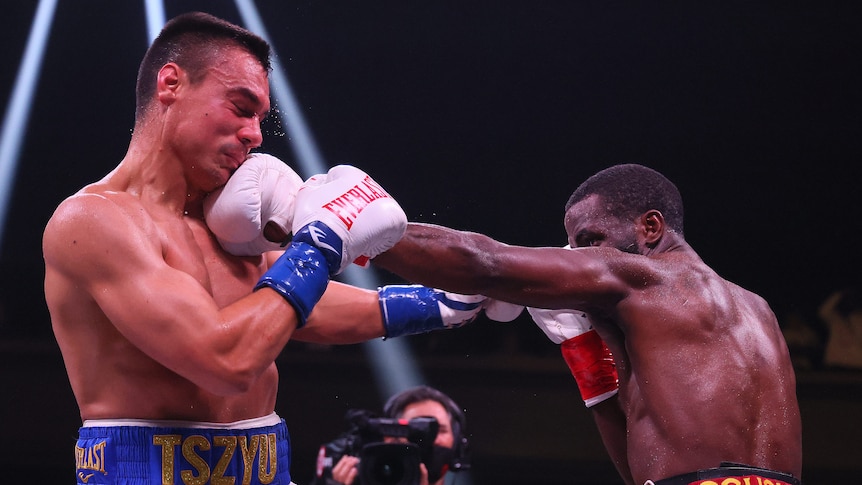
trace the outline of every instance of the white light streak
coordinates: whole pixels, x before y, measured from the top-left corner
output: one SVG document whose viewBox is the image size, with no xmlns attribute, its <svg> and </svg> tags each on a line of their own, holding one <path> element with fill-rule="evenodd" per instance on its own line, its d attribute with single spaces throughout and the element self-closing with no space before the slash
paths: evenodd
<svg viewBox="0 0 862 485">
<path fill-rule="evenodd" d="M 25 136 L 35 90 L 37 86 L 47 40 L 56 9 L 57 0 L 40 0 L 26 46 L 22 62 L 17 75 L 4 118 L 2 130 L 0 134 L 0 243 L 2 243 L 11 192 L 17 169 L 21 146 Z"/>
<path fill-rule="evenodd" d="M 146 13 L 148 36 L 149 43 L 153 42 L 160 32 L 166 21 L 164 7 L 162 0 L 144 0 Z"/>
<path fill-rule="evenodd" d="M 271 81 L 281 120 L 293 143 L 291 147 L 295 155 L 303 178 L 328 171 L 327 165 L 323 162 L 312 135 L 302 116 L 302 111 L 289 84 L 285 69 L 279 64 L 279 57 L 273 48 L 273 70 L 271 76 Z M 396 338 L 383 341 L 379 339 L 365 343 L 365 350 L 376 376 L 378 389 L 384 401 L 393 394 L 406 388 L 421 384 L 424 381 L 404 341 Z M 246 28 L 256 33 L 273 45 L 254 3 L 253 0 L 236 0 L 236 4 Z M 343 278 L 346 283 L 363 288 L 375 289 L 379 286 L 372 268 L 363 269 L 352 265 L 343 274 Z"/>
</svg>

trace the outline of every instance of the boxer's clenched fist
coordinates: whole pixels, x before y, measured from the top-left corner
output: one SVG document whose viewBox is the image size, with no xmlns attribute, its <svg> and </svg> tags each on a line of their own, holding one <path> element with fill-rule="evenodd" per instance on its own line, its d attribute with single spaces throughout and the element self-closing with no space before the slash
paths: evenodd
<svg viewBox="0 0 862 485">
<path fill-rule="evenodd" d="M 306 181 L 297 193 L 292 227 L 295 236 L 282 255 L 259 280 L 254 290 L 269 288 L 276 291 L 292 304 L 297 313 L 300 326 L 304 325 L 308 316 L 326 289 L 330 277 L 338 274 L 355 259 L 361 256 L 373 257 L 390 248 L 404 235 L 407 223 L 406 216 L 398 203 L 366 173 L 355 167 L 340 164 L 326 174 L 315 176 Z"/>
<path fill-rule="evenodd" d="M 366 261 L 391 248 L 400 240 L 406 230 L 407 220 L 403 209 L 381 186 L 362 170 L 348 165 L 341 165 L 331 168 L 328 173 L 314 176 L 304 183 L 297 194 L 295 215 L 293 223 L 294 239 L 304 241 L 322 251 L 330 265 L 330 275 L 339 274 L 351 263 L 357 260 Z"/>
<path fill-rule="evenodd" d="M 204 202 L 204 214 L 207 225 L 216 237 L 223 249 L 236 256 L 255 256 L 267 251 L 280 250 L 291 233 L 296 193 L 303 182 L 300 176 L 282 161 L 272 155 L 257 153 L 250 155 L 244 163 L 238 168 L 225 185 L 208 195 Z M 265 236 L 267 224 L 276 226 L 282 240 L 270 240 Z"/>
</svg>

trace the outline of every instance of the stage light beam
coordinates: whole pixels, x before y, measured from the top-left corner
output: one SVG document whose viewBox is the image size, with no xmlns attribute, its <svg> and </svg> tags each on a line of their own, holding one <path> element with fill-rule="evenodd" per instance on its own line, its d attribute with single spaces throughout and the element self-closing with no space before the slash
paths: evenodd
<svg viewBox="0 0 862 485">
<path fill-rule="evenodd" d="M 146 13 L 148 36 L 149 43 L 152 43 L 160 32 L 166 21 L 163 0 L 144 0 Z"/>
<path fill-rule="evenodd" d="M 39 76 L 44 57 L 44 53 L 56 9 L 57 0 L 40 0 L 30 32 L 23 57 L 9 101 L 0 133 L 0 249 L 2 244 L 8 207 L 21 149 L 25 136 L 35 90 L 38 84 Z"/>
<path fill-rule="evenodd" d="M 304 178 L 327 171 L 327 167 L 321 156 L 288 81 L 285 69 L 281 65 L 273 47 L 271 82 L 278 107 L 278 114 L 292 141 L 291 146 L 302 174 Z M 405 342 L 399 339 L 382 340 L 378 339 L 364 343 L 365 350 L 374 371 L 379 392 L 384 401 L 393 394 L 409 387 L 423 383 L 424 381 Z M 273 45 L 253 0 L 236 0 L 236 4 L 246 28 L 256 33 Z M 355 286 L 371 289 L 376 289 L 379 285 L 372 268 L 362 269 L 351 265 L 343 274 L 344 281 Z"/>
</svg>

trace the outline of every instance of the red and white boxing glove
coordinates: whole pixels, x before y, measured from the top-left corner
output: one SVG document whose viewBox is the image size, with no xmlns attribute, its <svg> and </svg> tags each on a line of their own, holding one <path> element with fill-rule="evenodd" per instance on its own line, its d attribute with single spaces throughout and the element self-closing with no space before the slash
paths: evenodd
<svg viewBox="0 0 862 485">
<path fill-rule="evenodd" d="M 254 153 L 238 168 L 225 185 L 208 195 L 204 201 L 204 216 L 207 224 L 224 250 L 238 256 L 251 256 L 282 249 L 283 241 L 269 241 L 264 234 L 264 229 L 268 223 L 275 223 L 287 236 L 291 234 L 295 196 L 303 182 L 300 176 L 281 160 L 269 154 Z"/>
<path fill-rule="evenodd" d="M 294 240 L 298 238 L 322 251 L 329 265 L 330 275 L 340 274 L 352 261 L 366 266 L 368 260 L 391 248 L 400 240 L 406 230 L 407 218 L 402 208 L 385 190 L 366 173 L 355 167 L 347 165 L 338 165 L 329 170 L 327 174 L 313 176 L 302 185 L 296 197 L 293 226 Z"/>
<path fill-rule="evenodd" d="M 615 395 L 618 391 L 618 376 L 612 354 L 594 329 L 584 313 L 573 310 L 548 310 L 527 307 L 528 311 L 537 325 L 548 337 L 553 342 L 561 345 L 561 352 L 575 379 L 587 407 L 591 407 Z M 501 322 L 511 321 L 518 317 L 525 307 L 488 298 L 485 302 L 485 313 L 488 318 Z"/>
<path fill-rule="evenodd" d="M 592 326 L 585 313 L 574 310 L 548 310 L 527 307 L 528 311 L 539 328 L 555 343 L 560 344 L 562 354 L 574 377 L 586 406 L 591 407 L 617 394 L 619 387 L 618 375 L 612 353 Z"/>
<path fill-rule="evenodd" d="M 290 303 L 296 312 L 298 328 L 305 324 L 309 315 L 325 291 L 330 278 L 339 273 L 358 256 L 372 257 L 392 247 L 404 234 L 407 224 L 406 216 L 398 203 L 367 174 L 353 166 L 341 165 L 332 168 L 327 174 L 312 177 L 302 185 L 296 195 L 294 217 L 292 227 L 293 237 L 282 254 L 263 275 L 255 286 L 255 291 L 270 289 L 278 293 Z"/>
</svg>

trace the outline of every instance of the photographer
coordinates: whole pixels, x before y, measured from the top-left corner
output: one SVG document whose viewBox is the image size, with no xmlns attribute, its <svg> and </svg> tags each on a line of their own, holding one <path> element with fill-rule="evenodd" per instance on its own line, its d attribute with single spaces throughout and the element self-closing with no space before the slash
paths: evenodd
<svg viewBox="0 0 862 485">
<path fill-rule="evenodd" d="M 436 389 L 426 386 L 418 386 L 401 392 L 391 397 L 385 405 L 383 411 L 386 418 L 398 420 L 407 429 L 420 429 L 431 423 L 428 441 L 433 438 L 433 443 L 422 443 L 421 432 L 405 431 L 405 435 L 395 436 L 391 433 L 381 433 L 381 440 L 386 443 L 416 443 L 421 450 L 416 482 L 409 478 L 376 481 L 372 478 L 363 480 L 361 459 L 370 449 L 351 450 L 348 446 L 342 456 L 333 456 L 333 443 L 343 444 L 344 437 L 322 447 L 320 459 L 334 461 L 328 465 L 319 463 L 317 476 L 314 483 L 330 485 L 371 485 L 367 482 L 430 485 L 443 485 L 446 473 L 451 470 L 458 471 L 469 468 L 467 457 L 467 440 L 465 434 L 465 418 L 462 410 L 451 398 Z"/>
</svg>

